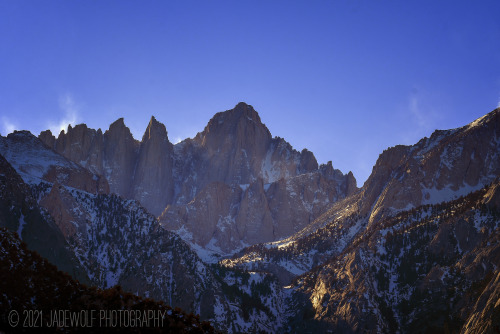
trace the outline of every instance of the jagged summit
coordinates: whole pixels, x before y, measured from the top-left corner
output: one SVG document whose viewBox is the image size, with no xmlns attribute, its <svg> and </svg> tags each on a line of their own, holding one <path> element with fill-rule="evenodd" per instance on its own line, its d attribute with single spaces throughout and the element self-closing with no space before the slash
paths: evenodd
<svg viewBox="0 0 500 334">
<path fill-rule="evenodd" d="M 110 137 L 122 136 L 127 138 L 127 141 L 131 139 L 135 141 L 131 132 L 129 128 L 125 125 L 124 118 L 119 118 L 109 126 L 109 129 L 104 134 Z"/>
<path fill-rule="evenodd" d="M 28 138 L 32 141 L 34 136 L 27 130 L 14 130 L 14 132 L 8 134 L 7 137 L 8 138 L 14 140 L 23 140 L 24 138 Z"/>
<path fill-rule="evenodd" d="M 150 122 L 149 122 L 145 132 L 142 138 L 142 142 L 145 142 L 146 140 L 150 140 L 154 137 L 158 137 L 168 141 L 168 136 L 167 131 L 165 125 L 158 121 L 156 119 L 154 116 L 151 116 Z"/>
<path fill-rule="evenodd" d="M 241 118 L 242 117 L 245 116 L 249 120 L 262 124 L 258 113 L 253 107 L 253 106 L 249 105 L 244 102 L 240 102 L 234 107 L 233 111 L 235 114 L 239 114 Z"/>
<path fill-rule="evenodd" d="M 234 109 L 249 109 L 254 110 L 253 106 L 248 104 L 244 102 L 238 102 Z"/>
<path fill-rule="evenodd" d="M 232 109 L 221 112 L 215 114 L 202 132 L 198 133 L 194 139 L 196 141 L 203 145 L 212 145 L 214 140 L 219 140 L 222 138 L 232 137 L 237 139 L 238 143 L 242 143 L 245 138 L 253 139 L 254 138 L 262 139 L 266 143 L 271 140 L 271 136 L 270 132 L 264 124 L 262 123 L 257 111 L 254 110 L 252 106 L 240 101 L 233 109 Z"/>
<path fill-rule="evenodd" d="M 124 122 L 124 118 L 122 117 L 120 118 L 119 118 L 110 125 L 110 129 L 115 127 L 119 127 L 119 128 L 123 127 L 127 127 L 126 126 Z"/>
</svg>

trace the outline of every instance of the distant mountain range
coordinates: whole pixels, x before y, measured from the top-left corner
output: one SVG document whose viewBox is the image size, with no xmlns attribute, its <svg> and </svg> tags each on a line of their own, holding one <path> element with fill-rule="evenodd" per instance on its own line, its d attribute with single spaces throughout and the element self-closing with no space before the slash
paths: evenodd
<svg viewBox="0 0 500 334">
<path fill-rule="evenodd" d="M 381 154 L 364 186 L 358 189 L 354 175 L 334 169 L 331 162 L 319 166 L 312 152 L 295 150 L 283 138 L 273 137 L 252 107 L 240 102 L 234 109 L 216 114 L 200 134 L 174 145 L 169 141 L 165 126 L 152 117 L 140 143 L 133 138 L 123 119 L 116 120 L 104 133 L 81 124 L 60 133 L 57 138 L 47 129 L 37 137 L 24 130 L 0 138 L 0 226 L 12 231 L 3 233 L 1 256 L 20 257 L 20 241 L 81 283 L 108 290 L 116 285 L 128 292 L 197 314 L 222 332 L 330 332 L 341 333 L 382 332 L 430 332 L 495 333 L 500 327 L 500 108 L 461 128 L 437 131 L 413 145 L 391 147 Z M 5 315 L 16 300 L 19 305 L 29 303 L 7 290 L 0 299 L 0 308 Z M 22 269 L 32 275 L 45 275 L 36 265 Z M 27 276 L 18 274 L 17 280 L 28 285 Z M 197 330 L 213 330 L 198 321 Z M 33 297 L 43 288 L 42 282 L 33 289 Z"/>
</svg>

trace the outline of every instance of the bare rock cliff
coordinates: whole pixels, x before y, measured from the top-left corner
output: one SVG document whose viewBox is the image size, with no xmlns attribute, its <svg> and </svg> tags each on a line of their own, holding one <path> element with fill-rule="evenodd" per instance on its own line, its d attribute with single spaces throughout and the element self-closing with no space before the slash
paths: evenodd
<svg viewBox="0 0 500 334">
<path fill-rule="evenodd" d="M 152 117 L 142 139 L 136 164 L 131 191 L 131 197 L 138 200 L 152 213 L 157 216 L 163 211 L 165 207 L 173 201 L 174 194 L 173 165 L 173 145 L 169 142 L 165 126 Z"/>
</svg>

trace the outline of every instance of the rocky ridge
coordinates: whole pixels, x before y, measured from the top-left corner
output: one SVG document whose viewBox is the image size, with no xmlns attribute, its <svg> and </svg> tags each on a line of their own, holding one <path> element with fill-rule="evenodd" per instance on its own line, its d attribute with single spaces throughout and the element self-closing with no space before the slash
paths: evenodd
<svg viewBox="0 0 500 334">
<path fill-rule="evenodd" d="M 412 146 L 397 146 L 384 151 L 380 156 L 371 174 L 363 188 L 362 197 L 360 201 L 360 212 L 364 214 L 370 212 L 370 223 L 398 211 L 411 209 L 420 205 L 450 200 L 477 190 L 490 183 L 500 174 L 500 167 L 498 163 L 500 155 L 500 109 L 495 110 L 469 124 L 457 129 L 436 131 L 428 138 L 424 138 Z"/>
<path fill-rule="evenodd" d="M 0 136 L 0 152 L 5 158 L 17 171 L 26 183 L 31 184 L 37 184 L 44 181 L 60 183 L 72 187 L 93 193 L 109 193 L 109 187 L 106 179 L 73 162 L 49 149 L 37 138 L 27 131 L 16 131 L 5 137 Z"/>
<path fill-rule="evenodd" d="M 246 245 L 277 240 L 298 231 L 316 218 L 332 203 L 357 191 L 356 181 L 352 173 L 344 175 L 330 164 L 319 166 L 313 154 L 305 149 L 301 152 L 296 151 L 282 138 L 273 138 L 255 110 L 245 103 L 239 103 L 234 109 L 218 113 L 212 118 L 202 132 L 175 145 L 169 142 L 165 126 L 152 117 L 141 142 L 135 141 L 121 119 L 112 124 L 107 132 L 89 129 L 83 124 L 68 128 L 68 133 L 61 132 L 57 139 L 48 131 L 42 132 L 39 137 L 46 145 L 67 158 L 104 177 L 110 185 L 110 191 L 129 199 L 136 199 L 149 211 L 159 217 L 164 227 L 179 234 L 195 247 L 213 255 L 225 255 Z"/>
</svg>

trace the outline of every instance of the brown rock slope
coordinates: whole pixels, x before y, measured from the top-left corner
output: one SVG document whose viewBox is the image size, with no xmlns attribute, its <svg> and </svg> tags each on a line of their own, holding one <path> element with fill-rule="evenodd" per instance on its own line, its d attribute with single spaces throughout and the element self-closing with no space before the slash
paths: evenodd
<svg viewBox="0 0 500 334">
<path fill-rule="evenodd" d="M 30 189 L 24 182 L 11 165 L 0 154 L 0 226 L 8 229 L 18 234 L 20 239 L 24 241 L 30 249 L 38 252 L 48 259 L 53 263 L 57 263 L 59 270 L 65 271 L 83 282 L 88 282 L 88 278 L 86 273 L 70 249 L 56 222 L 42 209 L 38 205 L 32 195 Z"/>
</svg>

